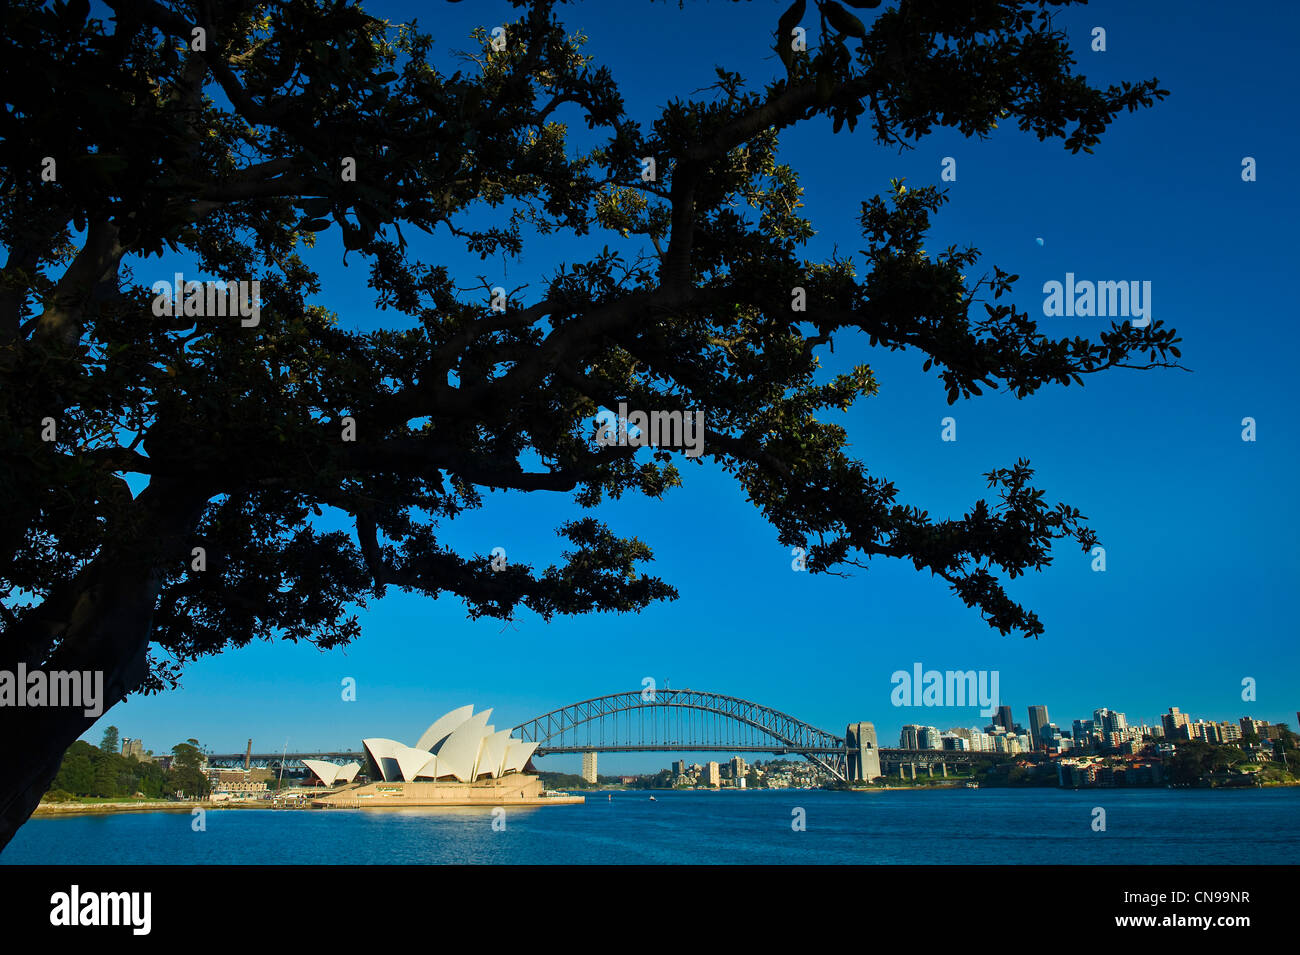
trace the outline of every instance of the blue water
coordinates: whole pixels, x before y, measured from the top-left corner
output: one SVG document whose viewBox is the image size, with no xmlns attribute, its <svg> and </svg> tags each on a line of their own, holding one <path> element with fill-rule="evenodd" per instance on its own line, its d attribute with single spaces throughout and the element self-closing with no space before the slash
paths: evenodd
<svg viewBox="0 0 1300 955">
<path fill-rule="evenodd" d="M 209 810 L 204 831 L 192 831 L 190 814 L 161 812 L 30 820 L 0 856 L 0 864 L 69 864 L 628 863 L 1293 864 L 1300 861 L 1300 788 L 1228 791 L 996 789 L 841 793 L 820 791 L 681 792 L 641 793 L 590 794 L 584 805 L 505 810 L 505 831 L 493 831 L 491 809 L 389 810 Z M 1093 831 L 1094 806 L 1106 809 L 1106 832 Z M 804 809 L 806 831 L 792 830 L 795 808 Z"/>
</svg>

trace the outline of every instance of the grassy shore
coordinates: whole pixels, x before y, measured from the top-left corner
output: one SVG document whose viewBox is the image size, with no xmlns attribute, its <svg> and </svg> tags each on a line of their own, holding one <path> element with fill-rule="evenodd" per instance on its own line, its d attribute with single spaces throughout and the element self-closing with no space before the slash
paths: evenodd
<svg viewBox="0 0 1300 955">
<path fill-rule="evenodd" d="M 207 810 L 234 809 L 268 809 L 273 807 L 267 801 L 233 802 L 228 801 L 214 802 L 205 800 L 183 801 L 156 799 L 91 798 L 86 797 L 62 801 L 40 803 L 33 813 L 33 817 L 41 817 L 150 811 L 191 812 L 195 807 Z"/>
</svg>

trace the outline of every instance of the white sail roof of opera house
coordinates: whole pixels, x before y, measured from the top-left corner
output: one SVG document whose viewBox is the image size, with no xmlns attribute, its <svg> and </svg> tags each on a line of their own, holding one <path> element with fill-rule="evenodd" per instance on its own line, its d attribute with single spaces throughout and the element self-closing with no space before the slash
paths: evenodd
<svg viewBox="0 0 1300 955">
<path fill-rule="evenodd" d="M 440 746 L 437 757 L 439 776 L 453 776 L 461 782 L 471 782 L 474 778 L 474 769 L 484 738 L 495 729 L 486 724 L 491 713 L 490 709 L 472 716 L 453 731 Z"/>
<path fill-rule="evenodd" d="M 471 704 L 456 709 L 439 718 L 426 730 L 415 745 L 416 749 L 437 753 L 438 747 L 451 733 L 455 729 L 471 717 L 473 708 Z"/>
<path fill-rule="evenodd" d="M 505 754 L 510 734 L 509 730 L 502 730 L 484 738 L 478 762 L 475 771 L 475 778 L 487 775 L 491 778 L 499 777 L 502 773 L 502 764 Z"/>
<path fill-rule="evenodd" d="M 502 766 L 502 775 L 513 772 L 522 772 L 529 759 L 538 746 L 538 742 L 525 742 L 510 738 Z"/>
<path fill-rule="evenodd" d="M 496 731 L 487 721 L 491 714 L 490 708 L 474 715 L 472 706 L 462 706 L 436 719 L 421 736 L 414 747 L 387 738 L 367 738 L 362 742 L 374 767 L 385 782 L 454 779 L 464 783 L 483 778 L 495 778 L 523 771 L 539 743 L 511 739 L 509 730 Z M 318 775 L 324 776 L 316 768 L 309 766 Z"/>
<path fill-rule="evenodd" d="M 332 786 L 337 781 L 352 782 L 360 769 L 360 764 L 354 761 L 343 765 L 336 764 L 321 760 L 303 759 L 302 763 L 328 786 Z"/>
</svg>

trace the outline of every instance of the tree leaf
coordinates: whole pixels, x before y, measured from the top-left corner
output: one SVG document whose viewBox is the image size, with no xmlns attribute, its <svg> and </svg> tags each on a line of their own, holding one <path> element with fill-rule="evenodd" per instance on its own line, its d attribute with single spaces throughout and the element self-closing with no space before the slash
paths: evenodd
<svg viewBox="0 0 1300 955">
<path fill-rule="evenodd" d="M 777 54 L 788 69 L 794 60 L 794 52 L 791 45 L 793 31 L 803 17 L 806 10 L 806 0 L 797 0 L 783 13 L 778 22 L 777 31 Z"/>
<path fill-rule="evenodd" d="M 333 201 L 327 198 L 307 198 L 299 201 L 298 205 L 303 211 L 305 215 L 311 218 L 319 218 L 328 214 L 333 209 Z"/>
<path fill-rule="evenodd" d="M 863 22 L 835 2 L 828 2 L 823 6 L 823 10 L 830 25 L 840 33 L 860 39 L 865 37 L 867 32 Z"/>
</svg>

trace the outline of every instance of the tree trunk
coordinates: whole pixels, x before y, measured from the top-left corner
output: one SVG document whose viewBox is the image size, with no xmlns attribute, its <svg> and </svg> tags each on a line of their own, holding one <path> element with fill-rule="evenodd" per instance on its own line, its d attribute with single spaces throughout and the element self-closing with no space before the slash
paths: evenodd
<svg viewBox="0 0 1300 955">
<path fill-rule="evenodd" d="M 86 716 L 84 707 L 7 707 L 0 708 L 0 738 L 7 740 L 7 771 L 0 779 L 0 849 L 6 846 L 18 829 L 29 818 L 56 774 L 66 749 L 98 720 L 102 713 Z M 103 687 L 99 702 L 103 712 L 139 686 L 146 674 L 145 659 L 153 602 L 142 603 L 138 595 L 131 595 L 129 604 L 120 595 L 109 595 L 114 605 L 102 608 L 101 622 L 75 646 L 65 642 L 43 671 L 86 671 L 102 673 Z"/>
<path fill-rule="evenodd" d="M 152 628 L 154 607 L 170 562 L 189 552 L 186 548 L 207 497 L 192 487 L 154 481 L 137 499 L 126 524 L 136 532 L 123 534 L 95 559 L 89 574 L 78 575 L 83 584 L 59 633 L 57 647 L 42 661 L 25 660 L 8 652 L 0 667 L 16 674 L 17 662 L 26 663 L 29 673 L 35 670 L 102 674 L 101 713 L 86 715 L 84 706 L 0 707 L 0 739 L 5 740 L 6 772 L 0 774 L 0 849 L 7 845 L 19 827 L 29 818 L 56 775 L 66 749 L 114 705 L 140 686 L 147 675 L 146 653 Z"/>
</svg>

